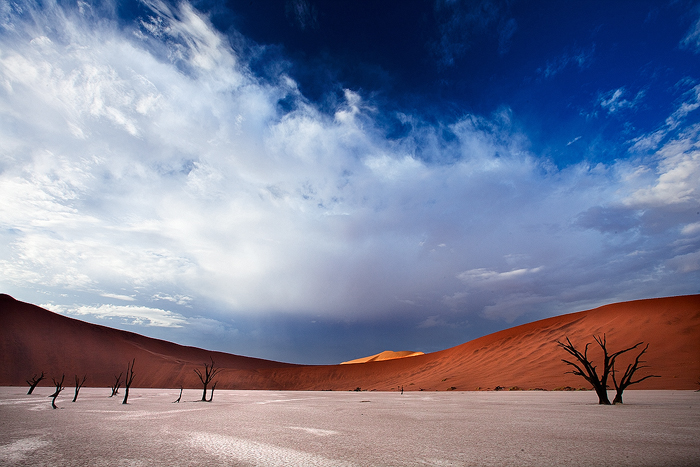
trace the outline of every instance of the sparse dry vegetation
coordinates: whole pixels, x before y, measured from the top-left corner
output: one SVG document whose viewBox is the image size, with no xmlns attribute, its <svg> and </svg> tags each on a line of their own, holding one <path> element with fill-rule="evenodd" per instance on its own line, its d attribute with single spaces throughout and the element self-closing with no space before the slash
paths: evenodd
<svg viewBox="0 0 700 467">
<path fill-rule="evenodd" d="M 55 403 L 56 399 L 60 393 L 64 389 L 63 384 L 65 378 L 65 374 L 63 374 L 61 379 L 60 382 L 55 379 L 56 378 L 52 378 L 54 386 L 55 386 L 55 392 L 48 397 L 52 398 L 51 404 L 53 409 L 57 409 L 58 408 Z"/>
<path fill-rule="evenodd" d="M 115 381 L 111 388 L 111 395 L 108 397 L 112 397 L 119 394 L 119 389 L 121 386 L 121 380 L 123 373 L 118 374 L 120 375 L 115 375 Z"/>
<path fill-rule="evenodd" d="M 214 377 L 220 373 L 224 369 L 220 368 L 216 368 L 212 357 L 210 357 L 211 364 L 204 363 L 205 368 L 203 373 L 198 369 L 194 369 L 194 371 L 197 375 L 203 385 L 203 392 L 202 396 L 201 401 L 206 402 L 211 402 L 213 399 L 213 391 L 215 387 L 216 383 L 214 383 L 214 387 L 212 387 L 211 398 L 207 401 L 206 395 L 207 387 L 212 381 Z"/>
<path fill-rule="evenodd" d="M 72 402 L 76 402 L 79 392 L 86 380 L 86 376 L 85 374 L 81 381 L 78 376 L 79 375 L 75 375 L 75 390 L 74 397 L 72 401 Z"/>
<path fill-rule="evenodd" d="M 607 392 L 608 387 L 608 378 L 611 374 L 616 391 L 614 403 L 622 404 L 622 396 L 624 389 L 631 385 L 636 384 L 649 378 L 656 377 L 655 375 L 649 375 L 635 381 L 631 380 L 637 369 L 647 368 L 639 358 L 647 351 L 648 345 L 639 353 L 633 364 L 629 364 L 619 384 L 615 379 L 615 362 L 619 356 L 640 346 L 643 342 L 638 343 L 628 348 L 612 353 L 608 353 L 606 337 L 603 333 L 603 337 L 593 336 L 603 352 L 603 364 L 602 373 L 598 376 L 597 366 L 593 364 L 588 355 L 588 350 L 591 343 L 586 343 L 583 353 L 576 349 L 567 336 L 566 343 L 557 340 L 558 345 L 575 358 L 576 362 L 564 359 L 561 360 L 575 369 L 567 372 L 582 377 L 592 385 L 598 396 L 600 405 L 611 405 Z"/>
<path fill-rule="evenodd" d="M 38 378 L 36 374 L 35 373 L 31 379 L 27 380 L 27 385 L 28 383 L 30 387 L 27 393 L 29 395 L 31 395 L 38 384 L 39 382 L 45 378 L 44 374 L 43 370 Z"/>
<path fill-rule="evenodd" d="M 127 370 L 125 378 L 125 395 L 122 404 L 127 404 L 129 394 L 129 390 L 133 382 L 134 377 L 134 373 L 133 369 L 134 367 L 135 359 L 128 363 Z"/>
</svg>

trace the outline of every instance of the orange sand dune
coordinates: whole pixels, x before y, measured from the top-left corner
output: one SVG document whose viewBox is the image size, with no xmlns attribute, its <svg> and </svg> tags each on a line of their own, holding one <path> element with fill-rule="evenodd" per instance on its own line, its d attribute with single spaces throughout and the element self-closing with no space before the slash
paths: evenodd
<svg viewBox="0 0 700 467">
<path fill-rule="evenodd" d="M 36 306 L 18 301 L 7 295 L 0 293 L 0 385 L 20 385 L 35 373 L 45 372 L 50 383 L 52 376 L 60 377 L 65 372 L 69 384 L 76 375 L 87 375 L 87 386 L 111 386 L 115 376 L 126 370 L 127 361 L 136 358 L 134 384 L 143 387 L 197 387 L 198 379 L 192 370 L 212 357 L 218 366 L 240 370 L 257 370 L 265 368 L 293 366 L 287 364 L 188 347 L 123 331 L 88 323 L 54 313 Z"/>
<path fill-rule="evenodd" d="M 365 363 L 377 361 L 382 361 L 415 356 L 424 355 L 424 352 L 404 351 L 383 351 L 383 352 L 373 355 L 356 359 L 340 363 L 342 364 L 350 364 Z"/>
<path fill-rule="evenodd" d="M 586 342 L 593 342 L 592 335 L 606 333 L 610 350 L 616 350 L 643 341 L 650 344 L 646 360 L 651 372 L 662 377 L 649 379 L 633 387 L 640 389 L 696 389 L 700 371 L 700 295 L 643 300 L 612 304 L 591 310 L 549 318 L 497 332 L 442 351 L 406 358 L 367 362 L 361 365 L 333 365 L 313 366 L 293 365 L 188 347 L 75 320 L 0 294 L 0 385 L 23 385 L 26 378 L 43 370 L 49 377 L 64 373 L 71 381 L 74 374 L 88 374 L 88 386 L 110 386 L 115 374 L 124 371 L 128 360 L 136 358 L 134 387 L 199 387 L 199 382 L 193 370 L 212 357 L 224 370 L 218 378 L 218 389 L 345 390 L 360 388 L 368 390 L 394 390 L 401 386 L 408 390 L 468 390 L 518 387 L 524 389 L 588 386 L 582 378 L 564 373 L 569 370 L 560 360 L 567 355 L 556 346 L 556 340 L 569 337 L 574 344 L 583 348 Z M 595 362 L 600 362 L 596 344 L 589 351 Z M 630 358 L 620 358 L 620 367 L 625 367 Z"/>
</svg>

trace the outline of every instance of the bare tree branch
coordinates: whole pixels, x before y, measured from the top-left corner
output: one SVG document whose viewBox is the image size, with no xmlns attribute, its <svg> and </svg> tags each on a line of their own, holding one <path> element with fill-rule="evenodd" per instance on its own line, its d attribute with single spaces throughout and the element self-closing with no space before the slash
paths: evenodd
<svg viewBox="0 0 700 467">
<path fill-rule="evenodd" d="M 31 395 L 38 384 L 39 382 L 45 378 L 44 374 L 43 370 L 40 375 L 37 379 L 37 375 L 35 373 L 31 379 L 27 380 L 27 385 L 28 383 L 30 387 L 27 393 L 29 395 Z"/>
<path fill-rule="evenodd" d="M 125 395 L 122 404 L 127 404 L 129 394 L 129 390 L 134 378 L 134 374 L 133 367 L 134 369 L 135 357 L 128 365 L 126 374 L 125 379 Z"/>
<path fill-rule="evenodd" d="M 220 368 L 216 368 L 212 357 L 210 356 L 211 365 L 204 363 L 205 368 L 203 373 L 198 369 L 194 369 L 195 374 L 196 373 L 203 385 L 203 393 L 201 401 L 207 402 L 211 402 L 211 397 L 208 401 L 206 398 L 206 391 L 208 386 L 216 375 L 220 373 L 224 369 Z M 212 399 L 213 397 L 213 391 L 212 393 Z"/>
<path fill-rule="evenodd" d="M 616 379 L 615 362 L 619 356 L 640 346 L 643 342 L 638 343 L 630 347 L 612 353 L 608 353 L 606 335 L 593 337 L 603 352 L 603 365 L 602 372 L 599 377 L 595 367 L 588 357 L 588 347 L 590 343 L 586 344 L 583 353 L 576 349 L 567 336 L 566 343 L 556 341 L 558 345 L 571 355 L 575 357 L 578 363 L 563 359 L 561 360 L 568 365 L 572 366 L 574 370 L 567 372 L 582 377 L 592 385 L 599 398 L 599 404 L 611 405 L 607 394 L 608 384 L 608 377 L 611 376 L 616 390 L 616 394 L 613 403 L 622 403 L 622 394 L 625 388 L 632 384 L 636 384 L 646 379 L 658 376 L 650 375 L 635 381 L 632 380 L 634 373 L 639 369 L 648 367 L 639 363 L 645 363 L 639 359 L 648 349 L 648 344 L 640 353 L 633 364 L 629 364 L 619 384 Z"/>
<path fill-rule="evenodd" d="M 649 346 L 649 344 L 639 353 L 634 362 L 629 364 L 622 377 L 619 384 L 616 380 L 615 375 L 614 362 L 613 364 L 612 377 L 616 392 L 613 404 L 622 404 L 623 402 L 622 395 L 624 390 L 630 385 L 639 383 L 647 379 L 660 376 L 654 375 L 647 375 L 635 381 L 631 380 L 634 374 L 637 370 L 650 367 L 646 365 L 639 365 L 646 362 L 640 360 L 641 356 L 645 353 Z M 638 345 L 626 350 L 631 350 L 641 344 L 641 341 Z"/>
<path fill-rule="evenodd" d="M 183 392 L 183 388 L 181 385 L 179 396 L 173 403 L 179 403 L 181 401 L 181 397 Z"/>
<path fill-rule="evenodd" d="M 60 382 L 57 382 L 55 378 L 52 378 L 53 383 L 55 386 L 55 392 L 49 396 L 47 396 L 52 398 L 52 400 L 51 404 L 53 409 L 57 409 L 58 408 L 55 403 L 56 399 L 62 390 L 64 389 L 63 384 L 65 378 L 65 374 L 63 374 Z"/>
<path fill-rule="evenodd" d="M 80 382 L 78 375 L 75 375 L 75 393 L 72 402 L 76 402 L 78 395 L 79 392 L 86 380 L 86 374 Z"/>
<path fill-rule="evenodd" d="M 599 404 L 611 405 L 607 395 L 607 386 L 605 382 L 607 378 L 607 371 L 604 370 L 603 377 L 599 377 L 597 373 L 596 368 L 591 362 L 588 357 L 588 350 L 590 343 L 585 345 L 583 354 L 577 350 L 568 337 L 566 337 L 566 344 L 560 341 L 556 341 L 559 346 L 578 360 L 580 366 L 568 360 L 562 359 L 563 362 L 575 368 L 577 370 L 569 372 L 576 375 L 581 376 L 592 385 L 599 398 Z M 596 337 L 596 341 L 603 349 L 607 360 L 607 353 L 605 350 L 605 336 L 601 339 Z"/>
<path fill-rule="evenodd" d="M 118 392 L 121 385 L 121 378 L 123 374 L 124 373 L 120 373 L 119 376 L 115 375 L 115 382 L 111 389 L 112 389 L 111 394 L 109 397 L 114 397 L 112 396 L 118 395 Z"/>
<path fill-rule="evenodd" d="M 210 397 L 208 401 L 208 402 L 212 402 L 213 398 L 214 391 L 217 383 L 216 381 L 212 386 L 211 389 Z"/>
</svg>

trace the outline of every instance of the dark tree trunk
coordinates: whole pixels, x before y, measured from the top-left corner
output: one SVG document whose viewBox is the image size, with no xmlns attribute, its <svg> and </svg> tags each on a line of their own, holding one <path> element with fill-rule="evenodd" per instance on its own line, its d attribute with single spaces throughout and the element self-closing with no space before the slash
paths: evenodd
<svg viewBox="0 0 700 467">
<path fill-rule="evenodd" d="M 616 358 L 622 354 L 632 350 L 642 344 L 642 341 L 629 348 L 609 354 L 608 352 L 606 339 L 604 334 L 602 339 L 598 336 L 594 336 L 595 340 L 602 349 L 604 358 L 602 374 L 598 376 L 595 365 L 593 365 L 587 354 L 590 343 L 587 343 L 583 353 L 577 350 L 567 336 L 565 344 L 557 340 L 557 344 L 570 354 L 576 358 L 577 362 L 562 359 L 563 362 L 575 368 L 570 373 L 581 376 L 592 385 L 599 399 L 599 404 L 606 405 L 611 405 L 607 392 L 608 384 L 607 385 L 608 376 L 612 374 L 614 383 L 618 393 L 614 400 L 622 404 L 622 391 L 630 384 L 634 384 L 651 376 L 646 377 L 639 381 L 631 382 L 631 375 L 626 372 L 621 383 L 622 390 L 620 390 L 614 376 L 614 367 Z M 639 355 L 635 364 L 631 372 L 634 373 L 638 367 L 639 357 L 646 351 L 646 347 Z"/>
<path fill-rule="evenodd" d="M 48 396 L 52 398 L 52 400 L 51 404 L 53 409 L 57 409 L 58 408 L 55 403 L 56 399 L 62 390 L 64 389 L 63 384 L 65 378 L 65 374 L 63 374 L 60 382 L 57 382 L 55 378 L 52 378 L 53 382 L 55 386 L 55 391 L 52 395 Z"/>
<path fill-rule="evenodd" d="M 599 404 L 604 405 L 611 405 L 607 393 L 607 386 L 604 381 L 608 378 L 605 372 L 603 377 L 599 377 L 597 373 L 597 367 L 592 364 L 587 354 L 590 343 L 586 343 L 583 354 L 577 350 L 567 337 L 566 339 L 567 343 L 565 344 L 557 340 L 558 345 L 577 359 L 577 363 L 563 359 L 561 360 L 575 369 L 569 372 L 575 375 L 581 376 L 592 385 L 599 399 Z"/>
<path fill-rule="evenodd" d="M 111 395 L 108 397 L 112 397 L 119 394 L 118 393 L 118 392 L 121 385 L 121 378 L 123 374 L 124 373 L 120 373 L 117 377 L 115 374 L 115 382 L 111 389 Z"/>
<path fill-rule="evenodd" d="M 215 382 L 212 387 L 211 390 L 210 398 L 209 398 L 208 402 L 212 402 L 213 398 L 214 391 L 217 383 Z"/>
<path fill-rule="evenodd" d="M 38 379 L 36 374 L 32 375 L 34 376 L 29 380 L 27 380 L 27 384 L 30 386 L 28 391 L 27 394 L 30 395 L 32 394 L 35 388 L 38 384 L 39 382 L 45 378 L 44 373 L 42 370 L 40 377 L 39 375 Z"/>
<path fill-rule="evenodd" d="M 76 374 L 75 377 L 75 393 L 72 402 L 76 402 L 79 392 L 86 380 L 86 376 L 85 374 L 81 382 Z"/>
<path fill-rule="evenodd" d="M 182 391 L 183 393 L 183 388 L 181 385 L 179 396 L 173 403 L 178 403 L 181 401 Z"/>
<path fill-rule="evenodd" d="M 607 389 L 603 389 L 599 387 L 596 387 L 595 390 L 597 395 L 599 399 L 599 405 L 611 405 L 608 394 Z"/>
<path fill-rule="evenodd" d="M 629 364 L 619 383 L 616 381 L 614 365 L 613 363 L 612 377 L 616 391 L 616 394 L 612 404 L 622 404 L 623 402 L 622 396 L 625 389 L 631 385 L 636 384 L 649 378 L 660 377 L 656 375 L 648 375 L 638 380 L 634 381 L 632 379 L 635 372 L 639 369 L 649 367 L 645 365 L 639 365 L 646 362 L 640 360 L 641 356 L 645 353 L 649 346 L 649 343 L 646 346 L 639 354 L 636 358 L 634 363 Z"/>
<path fill-rule="evenodd" d="M 123 400 L 122 404 L 127 404 L 129 394 L 129 390 L 131 385 L 133 381 L 134 375 L 133 369 L 135 361 L 133 358 L 132 362 L 129 362 L 125 378 L 125 396 Z"/>
<path fill-rule="evenodd" d="M 198 369 L 194 369 L 195 374 L 196 373 L 203 385 L 203 393 L 201 401 L 207 402 L 206 395 L 207 387 L 212 381 L 214 377 L 222 371 L 222 369 L 218 368 L 215 369 L 215 366 L 212 358 L 210 356 L 211 365 L 204 363 L 205 369 L 204 374 Z M 212 392 L 212 398 L 213 396 L 213 390 Z"/>
</svg>

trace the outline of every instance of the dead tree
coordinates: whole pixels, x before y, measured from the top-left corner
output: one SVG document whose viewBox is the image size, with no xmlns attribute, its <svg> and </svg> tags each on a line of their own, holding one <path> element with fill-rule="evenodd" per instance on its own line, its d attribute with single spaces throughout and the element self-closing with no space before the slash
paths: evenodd
<svg viewBox="0 0 700 467">
<path fill-rule="evenodd" d="M 214 382 L 214 383 L 211 388 L 210 398 L 209 398 L 208 402 L 211 402 L 213 400 L 213 396 L 214 392 L 217 382 Z"/>
<path fill-rule="evenodd" d="M 638 369 L 650 367 L 647 365 L 639 365 L 646 362 L 640 360 L 641 356 L 645 353 L 649 346 L 649 343 L 646 346 L 639 354 L 636 358 L 634 363 L 630 363 L 624 373 L 622 378 L 618 384 L 615 375 L 614 362 L 613 364 L 612 377 L 616 392 L 613 402 L 613 404 L 623 404 L 622 393 L 629 385 L 636 384 L 647 379 L 660 376 L 656 375 L 647 375 L 635 381 L 632 380 L 633 375 Z"/>
<path fill-rule="evenodd" d="M 131 385 L 133 381 L 134 375 L 133 369 L 135 361 L 135 357 L 128 365 L 126 374 L 125 379 L 125 395 L 122 404 L 127 404 L 129 394 L 129 390 Z"/>
<path fill-rule="evenodd" d="M 179 403 L 181 401 L 182 391 L 183 393 L 183 388 L 181 385 L 179 396 L 175 401 L 172 402 L 175 403 Z"/>
<path fill-rule="evenodd" d="M 31 395 L 38 384 L 39 382 L 45 378 L 44 374 L 43 370 L 40 375 L 37 379 L 37 375 L 35 373 L 31 379 L 27 380 L 27 385 L 28 383 L 30 387 L 27 393 L 29 395 Z"/>
<path fill-rule="evenodd" d="M 57 409 L 58 408 L 55 404 L 56 399 L 62 390 L 66 388 L 63 387 L 64 377 L 65 379 L 65 374 L 63 374 L 60 382 L 57 382 L 55 378 L 52 378 L 54 384 L 56 389 L 54 393 L 49 396 L 47 396 L 52 398 L 52 400 L 51 404 L 53 409 Z"/>
<path fill-rule="evenodd" d="M 111 395 L 108 397 L 112 397 L 119 394 L 118 393 L 118 392 L 121 385 L 121 378 L 123 374 L 124 373 L 120 373 L 117 377 L 115 374 L 115 382 L 111 389 L 112 389 Z"/>
<path fill-rule="evenodd" d="M 212 358 L 210 356 L 211 365 L 204 363 L 205 369 L 204 374 L 198 369 L 194 369 L 195 374 L 196 373 L 203 385 L 203 393 L 201 401 L 207 402 L 206 395 L 207 388 L 215 376 L 223 370 L 220 368 L 215 368 L 215 366 Z M 211 399 L 208 401 L 211 402 Z"/>
<path fill-rule="evenodd" d="M 75 375 L 75 393 L 72 402 L 76 402 L 78 395 L 79 391 L 82 387 L 84 384 L 86 380 L 86 376 L 85 374 L 81 382 L 81 379 L 80 381 L 78 375 Z"/>
<path fill-rule="evenodd" d="M 576 358 L 577 363 L 562 358 L 563 362 L 574 367 L 574 370 L 567 372 L 582 377 L 592 385 L 599 399 L 599 404 L 606 405 L 611 405 L 608 397 L 607 390 L 608 386 L 607 381 L 613 369 L 616 358 L 623 353 L 630 351 L 638 347 L 643 342 L 640 342 L 629 348 L 609 354 L 607 348 L 606 338 L 604 333 L 602 340 L 599 336 L 594 336 L 595 340 L 601 348 L 603 352 L 603 365 L 602 374 L 599 376 L 597 372 L 597 367 L 593 365 L 587 354 L 590 343 L 586 343 L 583 353 L 576 349 L 567 336 L 566 340 L 566 344 L 557 340 L 557 344 L 570 354 Z"/>
</svg>

